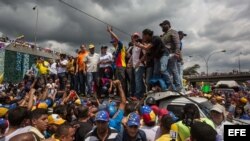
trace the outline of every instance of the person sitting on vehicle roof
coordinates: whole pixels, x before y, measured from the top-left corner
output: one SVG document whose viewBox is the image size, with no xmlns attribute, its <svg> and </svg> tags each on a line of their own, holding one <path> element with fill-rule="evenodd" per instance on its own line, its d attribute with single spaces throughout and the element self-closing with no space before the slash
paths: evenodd
<svg viewBox="0 0 250 141">
<path fill-rule="evenodd" d="M 166 91 L 168 87 L 166 83 L 165 83 L 163 78 L 159 76 L 154 76 L 154 77 L 150 79 L 149 83 L 152 87 L 152 91 L 156 92 L 165 91 Z"/>
</svg>

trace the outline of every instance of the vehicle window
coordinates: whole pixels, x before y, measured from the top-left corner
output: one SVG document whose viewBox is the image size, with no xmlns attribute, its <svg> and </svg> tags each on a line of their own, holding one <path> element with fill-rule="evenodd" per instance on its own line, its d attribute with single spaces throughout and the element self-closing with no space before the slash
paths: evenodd
<svg viewBox="0 0 250 141">
<path fill-rule="evenodd" d="M 213 106 L 211 102 L 210 101 L 207 101 L 200 103 L 201 107 L 200 107 L 203 112 L 206 116 L 206 117 L 210 117 L 210 110 L 211 110 Z"/>
<path fill-rule="evenodd" d="M 183 109 L 184 105 L 168 105 L 167 108 L 167 110 L 173 112 L 180 120 L 182 117 Z"/>
</svg>

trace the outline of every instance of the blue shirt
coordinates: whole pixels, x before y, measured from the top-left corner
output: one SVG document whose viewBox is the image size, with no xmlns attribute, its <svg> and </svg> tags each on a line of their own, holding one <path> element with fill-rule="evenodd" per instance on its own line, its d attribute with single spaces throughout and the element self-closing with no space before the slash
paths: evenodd
<svg viewBox="0 0 250 141">
<path fill-rule="evenodd" d="M 109 127 L 111 127 L 115 129 L 119 132 L 121 131 L 121 124 L 124 114 L 124 110 L 119 109 L 113 117 L 114 118 L 110 119 L 109 123 Z"/>
</svg>

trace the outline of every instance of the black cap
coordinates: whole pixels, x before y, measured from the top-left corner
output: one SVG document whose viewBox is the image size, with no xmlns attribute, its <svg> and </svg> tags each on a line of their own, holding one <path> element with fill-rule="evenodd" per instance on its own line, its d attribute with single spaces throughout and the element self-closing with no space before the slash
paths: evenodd
<svg viewBox="0 0 250 141">
<path fill-rule="evenodd" d="M 165 25 L 169 25 L 170 26 L 171 25 L 169 21 L 168 20 L 164 20 L 163 22 L 158 25 L 162 26 Z"/>
<path fill-rule="evenodd" d="M 179 36 L 180 35 L 187 36 L 187 34 L 186 34 L 182 31 L 178 31 Z"/>
</svg>

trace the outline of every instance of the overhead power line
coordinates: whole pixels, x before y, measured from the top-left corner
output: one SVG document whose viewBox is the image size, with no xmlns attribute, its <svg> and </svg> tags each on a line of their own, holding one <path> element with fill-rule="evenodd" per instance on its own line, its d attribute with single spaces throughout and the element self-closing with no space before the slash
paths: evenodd
<svg viewBox="0 0 250 141">
<path fill-rule="evenodd" d="M 67 6 L 83 14 L 87 15 L 87 16 L 96 20 L 102 23 L 107 25 L 111 25 L 113 29 L 115 29 L 120 32 L 126 35 L 131 36 L 130 34 L 122 30 L 117 27 L 113 26 L 110 24 L 92 15 L 91 15 L 84 11 L 66 2 L 62 0 L 58 0 L 58 1 Z"/>
</svg>

